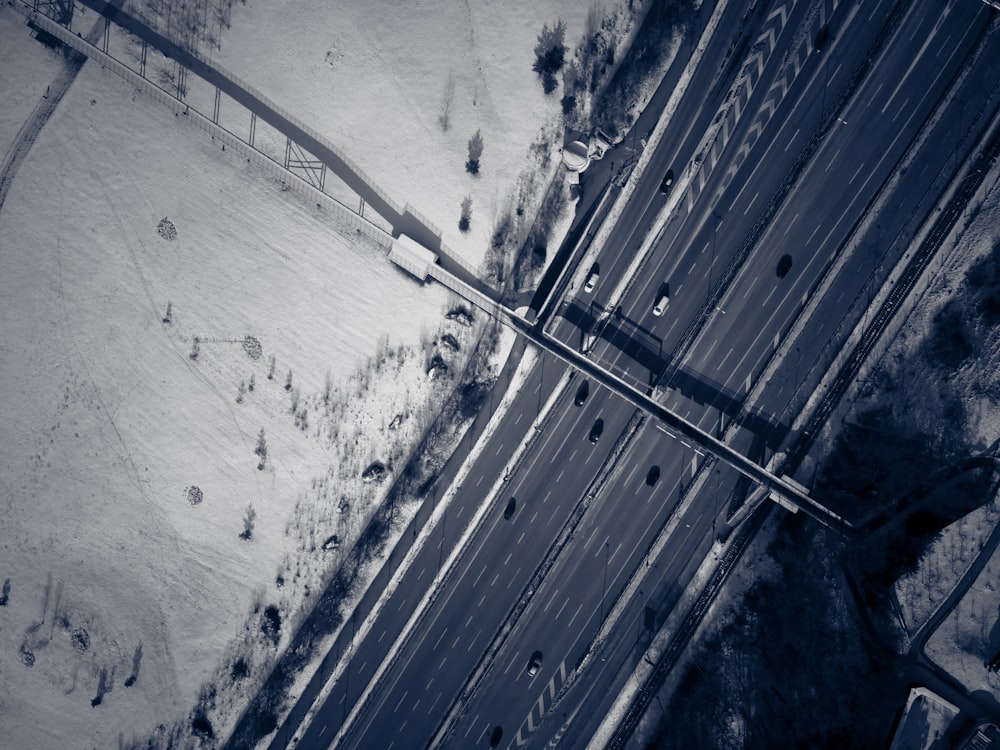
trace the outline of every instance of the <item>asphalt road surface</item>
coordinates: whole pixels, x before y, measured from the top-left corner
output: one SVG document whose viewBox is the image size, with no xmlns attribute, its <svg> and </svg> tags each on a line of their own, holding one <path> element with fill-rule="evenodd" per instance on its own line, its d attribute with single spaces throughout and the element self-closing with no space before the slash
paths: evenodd
<svg viewBox="0 0 1000 750">
<path fill-rule="evenodd" d="M 594 358 L 645 385 L 669 369 L 667 404 L 708 430 L 727 409 L 738 411 L 748 378 L 753 381 L 865 209 L 946 89 L 990 17 L 985 5 L 952 3 L 945 12 L 928 0 L 914 3 L 824 139 L 809 156 L 793 186 L 695 336 L 688 333 L 728 264 L 733 264 L 765 207 L 835 103 L 881 30 L 892 3 L 823 5 L 833 33 L 822 54 L 811 51 L 818 16 L 804 3 L 785 3 L 780 31 L 767 4 L 738 37 L 753 41 L 771 23 L 773 43 L 745 100 L 696 195 L 683 195 L 659 243 L 621 304 L 620 316 L 595 349 Z M 492 727 L 504 727 L 503 746 L 542 746 L 559 737 L 566 746 L 580 746 L 592 733 L 651 635 L 710 548 L 737 479 L 733 471 L 717 465 L 706 487 L 676 524 L 665 554 L 645 568 L 647 547 L 673 513 L 701 459 L 694 451 L 646 422 L 604 487 L 596 494 L 573 535 L 499 648 L 478 691 L 469 699 L 444 745 L 451 747 L 487 746 Z M 573 405 L 573 384 L 525 463 L 512 475 L 475 540 L 419 628 L 345 733 L 342 747 L 424 747 L 512 611 L 560 530 L 569 522 L 633 413 L 607 392 L 595 388 L 582 406 Z M 335 737 L 470 515 L 509 458 L 554 382 L 560 366 L 549 359 L 547 387 L 541 386 L 541 369 L 517 399 L 440 526 L 440 542 L 425 547 L 298 746 L 325 747 Z M 614 287 L 666 202 L 659 190 L 660 172 L 685 170 L 743 58 L 719 66 L 703 65 L 641 185 L 604 252 L 598 300 L 570 300 L 552 326 L 558 337 L 575 345 L 599 304 L 601 289 Z M 960 150 L 962 128 L 955 140 L 933 137 L 908 171 L 913 176 L 879 224 L 878 241 L 845 269 L 826 295 L 832 301 L 814 320 L 794 362 L 793 388 L 838 328 L 846 300 L 856 299 L 875 267 L 885 266 L 898 236 L 935 194 L 931 188 Z M 554 702 L 630 575 L 645 575 L 642 590 L 588 674 Z M 967 84 L 955 122 L 973 118 L 990 91 L 984 74 Z M 653 299 L 662 282 L 671 284 L 671 307 L 661 319 L 649 315 Z M 764 410 L 776 420 L 789 396 L 777 386 L 764 394 Z M 713 43 L 729 45 L 742 18 L 740 8 L 725 20 Z M 774 268 L 784 252 L 793 254 L 792 270 L 780 280 Z M 542 668 L 532 677 L 525 671 L 533 651 L 543 652 Z M 597 418 L 606 423 L 597 445 L 586 438 Z M 507 521 L 502 514 L 509 496 L 517 497 L 517 510 Z M 804 46 L 810 52 L 790 68 L 787 55 Z M 768 436 L 777 445 L 785 436 L 778 424 Z M 768 95 L 777 80 L 784 82 L 780 99 Z M 658 481 L 645 482 L 652 466 L 659 467 Z M 670 361 L 682 344 L 683 362 Z M 722 50 L 705 60 L 726 60 Z M 755 434 L 738 438 L 749 447 Z"/>
</svg>

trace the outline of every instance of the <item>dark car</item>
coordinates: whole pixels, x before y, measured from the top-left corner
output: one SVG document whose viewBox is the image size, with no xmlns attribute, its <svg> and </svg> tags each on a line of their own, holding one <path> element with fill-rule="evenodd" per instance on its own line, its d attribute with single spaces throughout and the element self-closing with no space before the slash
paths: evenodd
<svg viewBox="0 0 1000 750">
<path fill-rule="evenodd" d="M 516 498 L 512 496 L 509 500 L 504 510 L 503 517 L 505 520 L 509 520 L 514 514 L 516 510 Z"/>
<path fill-rule="evenodd" d="M 661 183 L 660 188 L 660 192 L 664 194 L 668 193 L 673 183 L 674 179 L 674 175 L 673 170 L 668 170 Z"/>
<path fill-rule="evenodd" d="M 579 407 L 583 405 L 589 394 L 589 381 L 584 381 L 582 382 L 577 391 L 574 400 L 574 404 Z"/>
<path fill-rule="evenodd" d="M 541 651 L 534 651 L 530 659 L 527 668 L 527 672 L 529 676 L 535 676 L 538 672 L 541 666 L 543 656 Z"/>
<path fill-rule="evenodd" d="M 815 38 L 814 45 L 815 52 L 821 52 L 829 39 L 830 35 L 830 29 L 828 24 L 822 27 Z"/>
<path fill-rule="evenodd" d="M 498 725 L 492 731 L 490 737 L 490 741 L 489 748 L 495 748 L 499 745 L 503 735 L 502 727 Z"/>
<path fill-rule="evenodd" d="M 792 257 L 786 253 L 779 260 L 776 270 L 776 274 L 778 278 L 785 278 L 793 264 Z"/>
<path fill-rule="evenodd" d="M 647 473 L 645 481 L 647 486 L 654 486 L 659 479 L 661 471 L 659 465 L 653 465 Z"/>
<path fill-rule="evenodd" d="M 604 420 L 599 418 L 595 422 L 589 434 L 588 440 L 592 443 L 597 443 L 603 432 L 604 426 Z"/>
</svg>

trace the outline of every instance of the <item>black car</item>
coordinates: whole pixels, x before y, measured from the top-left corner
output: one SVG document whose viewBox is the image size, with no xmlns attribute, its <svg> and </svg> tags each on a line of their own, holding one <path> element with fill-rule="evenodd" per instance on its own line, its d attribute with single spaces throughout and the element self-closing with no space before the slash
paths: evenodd
<svg viewBox="0 0 1000 750">
<path fill-rule="evenodd" d="M 829 25 L 824 25 L 820 30 L 814 41 L 814 48 L 816 52 L 821 52 L 829 39 L 830 35 L 830 30 Z"/>
<path fill-rule="evenodd" d="M 793 264 L 792 257 L 786 253 L 779 260 L 776 270 L 776 274 L 778 278 L 785 278 Z"/>
<path fill-rule="evenodd" d="M 584 381 L 582 382 L 577 391 L 574 400 L 574 404 L 579 407 L 583 405 L 589 394 L 589 381 Z"/>
<path fill-rule="evenodd" d="M 674 179 L 674 174 L 672 170 L 668 170 L 661 183 L 660 188 L 660 192 L 664 194 L 668 193 L 673 183 Z"/>
<path fill-rule="evenodd" d="M 597 419 L 594 424 L 589 434 L 588 438 L 590 442 L 596 444 L 603 433 L 604 425 L 603 419 Z"/>
<path fill-rule="evenodd" d="M 498 725 L 492 731 L 490 737 L 490 741 L 489 748 L 495 748 L 499 745 L 503 735 L 502 727 Z"/>
<path fill-rule="evenodd" d="M 653 465 L 647 473 L 645 482 L 647 486 L 654 486 L 659 479 L 661 471 L 659 465 Z"/>
<path fill-rule="evenodd" d="M 512 496 L 509 500 L 506 506 L 502 517 L 506 520 L 510 520 L 514 514 L 516 510 L 516 498 Z"/>
</svg>

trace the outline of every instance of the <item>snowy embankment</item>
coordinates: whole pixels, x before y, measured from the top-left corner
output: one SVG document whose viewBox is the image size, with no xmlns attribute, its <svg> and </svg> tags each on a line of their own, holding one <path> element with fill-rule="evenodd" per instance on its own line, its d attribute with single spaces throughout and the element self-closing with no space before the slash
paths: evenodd
<svg viewBox="0 0 1000 750">
<path fill-rule="evenodd" d="M 6 605 L 0 611 L 0 671 L 6 675 L 0 694 L 0 736 L 19 747 L 69 747 L 82 737 L 100 747 L 184 717 L 255 606 L 274 602 L 285 608 L 301 597 L 310 571 L 284 570 L 311 542 L 284 531 L 299 518 L 348 540 L 359 529 L 368 500 L 358 496 L 357 513 L 314 489 L 315 480 L 326 478 L 353 501 L 346 477 L 359 472 L 418 433 L 427 417 L 420 412 L 429 395 L 424 349 L 442 321 L 448 294 L 438 286 L 421 287 L 386 262 L 382 254 L 329 226 L 321 214 L 226 155 L 101 68 L 86 65 L 20 170 L 0 217 L 0 321 L 0 416 L 4 437 L 0 458 L 5 499 L 0 574 L 11 582 Z M 337 419 L 322 401 L 327 377 L 332 389 L 329 401 L 354 415 Z M 367 355 L 383 357 L 381 368 L 359 379 Z M 338 552 L 314 552 L 315 568 L 326 568 Z M 249 506 L 254 514 L 252 539 L 240 539 Z M 256 450 L 261 429 L 267 438 L 264 469 Z M 401 416 L 395 436 L 385 432 L 396 414 Z M 362 492 L 373 498 L 384 489 L 369 485 Z M 278 591 L 275 581 L 282 572 L 290 584 Z"/>
</svg>

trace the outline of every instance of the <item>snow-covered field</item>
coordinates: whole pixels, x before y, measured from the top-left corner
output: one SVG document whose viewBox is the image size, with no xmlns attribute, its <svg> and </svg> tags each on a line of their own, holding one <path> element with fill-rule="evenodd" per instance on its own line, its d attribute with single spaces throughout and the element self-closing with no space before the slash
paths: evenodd
<svg viewBox="0 0 1000 750">
<path fill-rule="evenodd" d="M 293 6 L 253 0 L 233 7 L 232 24 L 212 58 L 262 91 L 340 147 L 398 202 L 411 204 L 438 226 L 447 245 L 475 267 L 482 260 L 491 233 L 522 170 L 529 165 L 529 150 L 544 126 L 556 149 L 561 143 L 559 92 L 546 96 L 532 67 L 534 47 L 543 25 L 566 21 L 566 43 L 571 49 L 581 35 L 591 4 L 541 0 L 534 2 L 435 0 L 418 3 L 377 0 L 361 3 L 350 0 L 301 0 Z M 478 177 L 466 173 L 467 143 L 478 129 L 485 143 Z M 465 195 L 473 197 L 471 229 L 466 235 L 457 229 L 461 202 Z M 442 127 L 441 118 L 447 108 L 448 129 Z"/>
<path fill-rule="evenodd" d="M 121 739 L 151 735 L 189 714 L 203 685 L 227 671 L 254 607 L 276 604 L 293 621 L 306 589 L 336 562 L 386 485 L 362 484 L 357 475 L 373 460 L 385 461 L 390 470 L 425 425 L 440 384 L 425 373 L 433 350 L 460 362 L 439 343 L 446 331 L 467 351 L 475 332 L 443 319 L 453 302 L 439 285 L 421 286 L 387 263 L 382 253 L 332 225 L 322 212 L 215 147 L 208 138 L 98 67 L 88 63 L 40 135 L 0 210 L 0 468 L 4 517 L 0 532 L 0 578 L 11 582 L 0 615 L 0 745 L 25 747 L 113 746 Z M 240 5 L 224 40 L 222 62 L 339 145 L 397 200 L 411 202 L 444 230 L 445 241 L 474 264 L 482 258 L 494 218 L 505 204 L 543 128 L 554 131 L 559 98 L 545 98 L 530 65 L 537 31 L 562 16 L 572 45 L 589 7 L 550 2 L 510 6 L 442 1 L 432 7 L 341 3 L 339 8 L 313 1 L 295 9 Z M 5 151 L 59 66 L 58 58 L 29 38 L 20 16 L 0 7 L 1 139 Z M 480 127 L 486 144 L 479 178 L 465 173 L 466 142 Z M 458 204 L 465 194 L 473 195 L 472 232 L 457 232 Z M 450 77 L 455 83 L 447 131 L 439 122 Z M 250 653 L 250 674 L 256 676 L 269 655 Z M 314 550 L 336 531 L 342 550 Z M 252 539 L 240 539 L 249 507 L 254 515 Z M 264 469 L 256 450 L 261 429 L 267 438 Z"/>
</svg>

